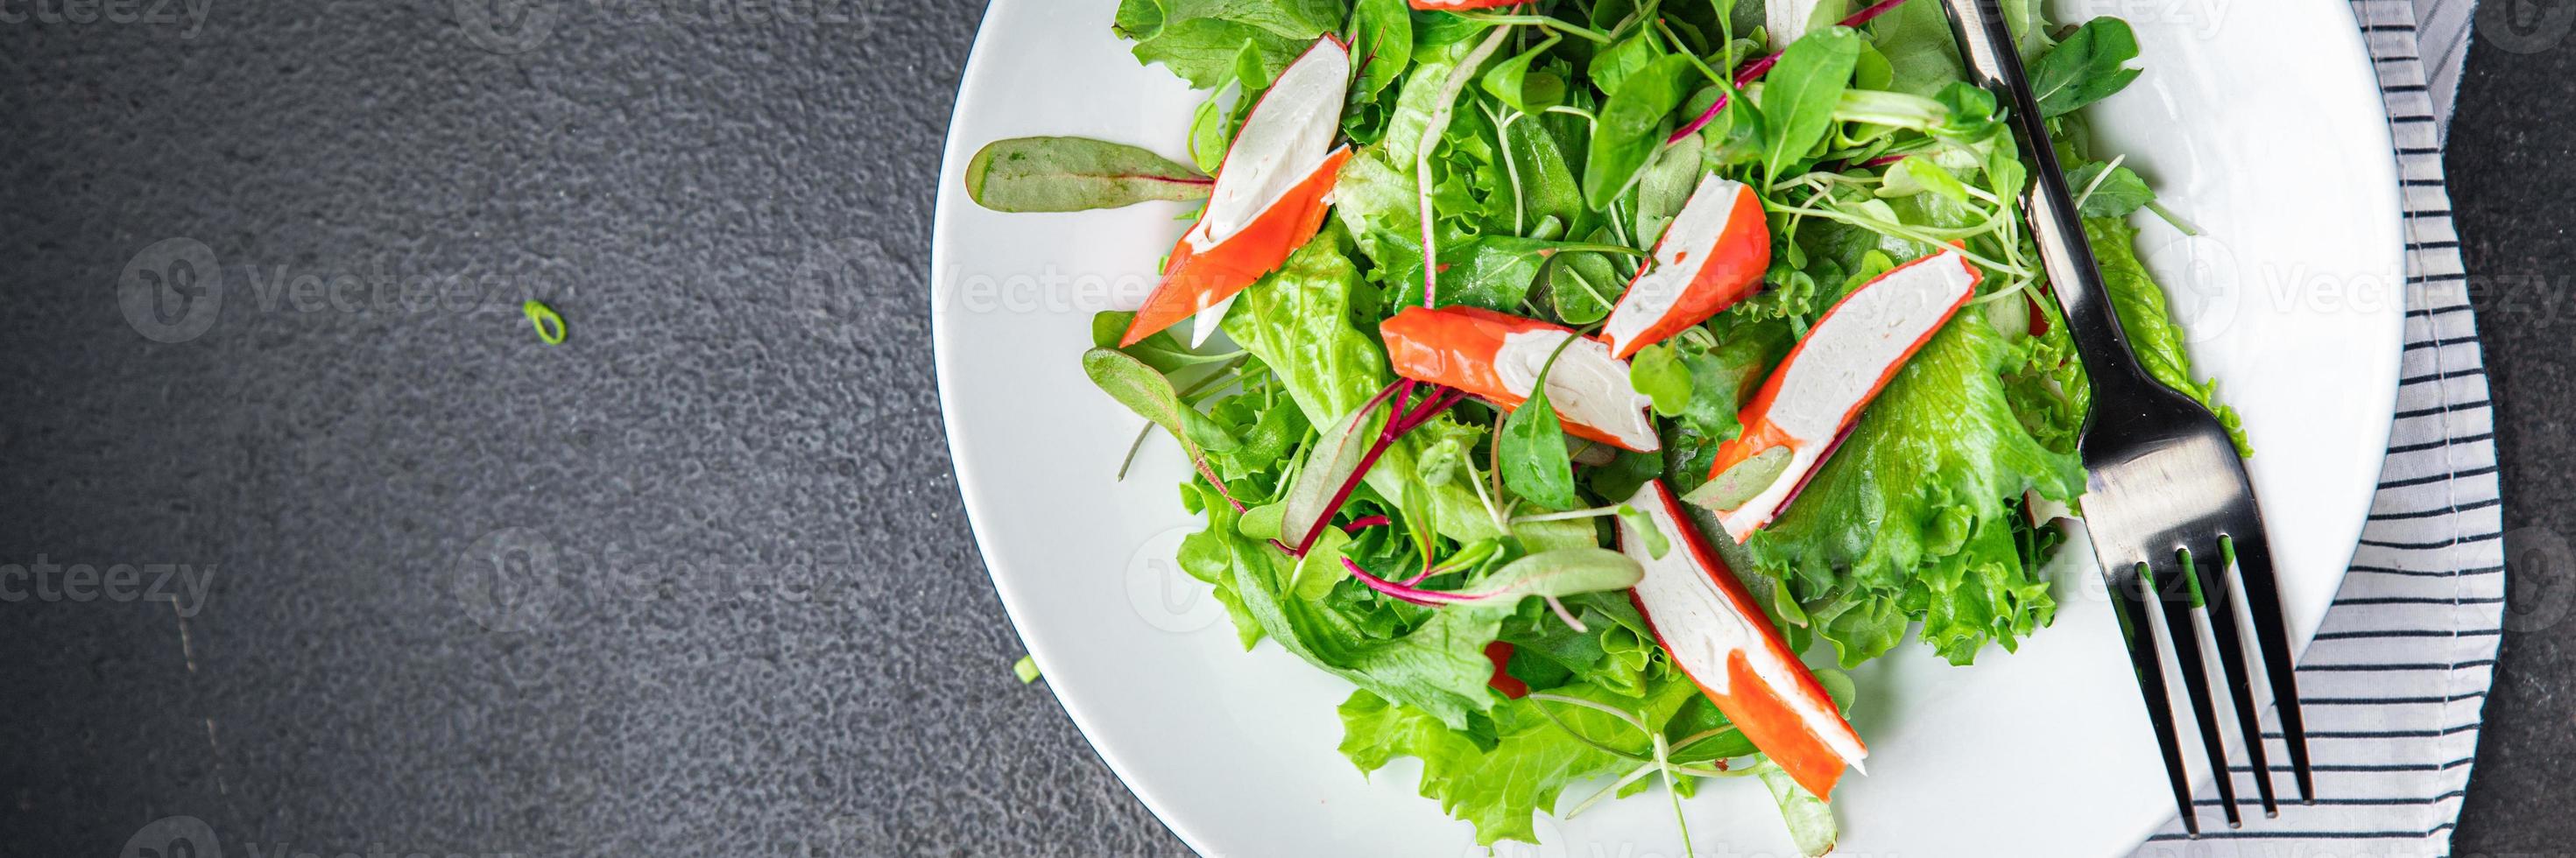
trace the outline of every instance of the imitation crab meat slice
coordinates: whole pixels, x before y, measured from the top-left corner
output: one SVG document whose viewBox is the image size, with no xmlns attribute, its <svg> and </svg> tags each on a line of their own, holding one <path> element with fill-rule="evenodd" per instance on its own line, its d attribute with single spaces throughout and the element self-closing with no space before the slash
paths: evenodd
<svg viewBox="0 0 2576 858">
<path fill-rule="evenodd" d="M 1219 169 L 1204 214 L 1175 246 L 1161 278 L 1121 340 L 1127 346 L 1194 316 L 1201 318 L 1191 340 L 1202 343 L 1238 293 L 1278 267 L 1321 228 L 1340 167 L 1350 154 L 1347 149 L 1333 149 L 1352 69 L 1348 47 L 1326 36 L 1284 71 L 1249 113 Z"/>
<path fill-rule="evenodd" d="M 1738 415 L 1744 432 L 1716 449 L 1710 483 L 1692 494 L 1692 501 L 1716 511 L 1728 534 L 1740 542 L 1776 518 L 1854 424 L 1865 407 L 1905 364 L 1969 300 L 1982 276 L 1957 250 L 1947 250 L 1903 265 L 1852 291 L 1821 317 Z"/>
<path fill-rule="evenodd" d="M 1736 304 L 1758 288 L 1770 263 L 1771 238 L 1760 201 L 1748 186 L 1712 175 L 1704 178 L 1657 244 L 1651 261 L 1639 271 L 1604 324 L 1602 337 L 1611 344 L 1614 356 L 1626 360 L 1644 346 L 1659 342 Z"/>
<path fill-rule="evenodd" d="M 1670 547 L 1657 559 L 1632 520 L 1620 519 L 1621 549 L 1645 568 L 1644 578 L 1631 590 L 1633 599 L 1677 667 L 1682 669 L 1743 735 L 1812 794 L 1827 798 L 1847 765 L 1858 769 L 1868 750 L 1815 677 L 1786 645 L 1774 624 L 1742 584 L 1688 522 L 1680 505 L 1660 480 L 1650 480 L 1627 503 L 1646 513 Z"/>
<path fill-rule="evenodd" d="M 1651 401 L 1631 388 L 1628 363 L 1611 356 L 1607 345 L 1551 323 L 1470 307 L 1431 308 L 1411 307 L 1382 323 L 1379 329 L 1396 373 L 1408 378 L 1457 388 L 1509 410 L 1528 400 L 1539 374 L 1560 346 L 1572 338 L 1547 374 L 1547 396 L 1568 433 L 1633 451 L 1657 452 L 1661 443 L 1645 410 Z"/>
</svg>

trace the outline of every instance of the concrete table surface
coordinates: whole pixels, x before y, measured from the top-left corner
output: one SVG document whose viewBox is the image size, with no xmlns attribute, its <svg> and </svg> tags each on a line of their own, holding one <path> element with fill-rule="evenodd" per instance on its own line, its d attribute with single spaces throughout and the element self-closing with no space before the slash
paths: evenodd
<svg viewBox="0 0 2576 858">
<path fill-rule="evenodd" d="M 541 3 L 524 19 L 469 1 L 119 4 L 0 6 L 0 107 L 0 563 L 136 567 L 90 600 L 0 602 L 0 855 L 105 855 L 159 817 L 194 815 L 218 831 L 228 852 L 1125 856 L 1185 851 L 1103 768 L 1046 690 L 1012 678 L 1019 649 L 970 542 L 938 419 L 923 290 L 938 154 L 978 6 L 850 0 Z M 2576 46 L 2474 50 L 2449 161 L 2492 370 L 2515 556 L 2569 531 L 2570 389 L 2566 190 L 2576 178 Z M 2461 855 L 2576 845 L 2576 819 L 2558 806 L 2575 775 L 2556 761 L 2576 710 L 2576 652 L 2548 628 L 2509 635 L 2458 845 Z M 526 611 L 454 597 L 461 558 L 497 547 L 523 549 L 559 581 Z M 118 285 L 135 259 L 176 262 L 171 286 L 214 299 L 127 312 Z M 570 320 L 568 343 L 542 346 L 520 316 L 533 297 Z M 2517 595 L 2566 599 L 2568 568 L 2516 568 Z"/>
</svg>

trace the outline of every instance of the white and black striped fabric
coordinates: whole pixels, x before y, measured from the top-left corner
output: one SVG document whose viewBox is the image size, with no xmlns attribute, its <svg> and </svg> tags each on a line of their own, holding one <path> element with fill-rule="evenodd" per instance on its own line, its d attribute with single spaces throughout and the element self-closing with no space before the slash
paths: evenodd
<svg viewBox="0 0 2576 858">
<path fill-rule="evenodd" d="M 2440 158 L 2458 60 L 2464 55 L 2473 0 L 2356 0 L 2352 7 L 2370 45 L 2391 118 L 2407 216 L 2407 316 L 2400 392 L 2390 448 L 2370 519 L 2333 608 L 2298 668 L 2320 800 L 2312 806 L 2285 804 L 2278 819 L 2263 819 L 2247 768 L 2234 772 L 2248 821 L 2241 830 L 2212 825 L 2218 814 L 2204 810 L 2202 836 L 2188 840 L 2176 821 L 2138 850 L 2138 856 L 2307 856 L 2311 858 L 2409 858 L 2446 855 L 2467 785 L 2504 620 L 2505 581 L 2501 497 L 2487 381 Z M 2439 58 L 2450 65 L 2441 78 L 2429 77 L 2418 39 L 2419 22 L 2442 25 Z M 2285 753 L 2276 743 L 2272 756 L 2282 790 L 2290 790 Z"/>
</svg>

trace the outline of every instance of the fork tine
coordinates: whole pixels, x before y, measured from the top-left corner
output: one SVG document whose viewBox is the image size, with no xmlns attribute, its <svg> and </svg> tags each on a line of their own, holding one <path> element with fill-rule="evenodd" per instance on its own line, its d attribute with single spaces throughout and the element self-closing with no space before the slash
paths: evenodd
<svg viewBox="0 0 2576 858">
<path fill-rule="evenodd" d="M 2192 616 L 2201 603 L 2196 577 L 2182 570 L 2179 551 L 2164 564 L 2160 574 L 2152 564 L 2148 573 L 2152 590 L 2157 594 L 2180 676 L 2220 798 L 2224 815 L 2230 828 L 2241 827 L 2230 766 L 2218 724 L 2200 637 Z"/>
<path fill-rule="evenodd" d="M 2278 817 L 2277 799 L 2269 768 L 2268 751 L 2262 735 L 2260 713 L 2253 701 L 2253 677 L 2247 668 L 2228 567 L 2219 561 L 2225 558 L 2223 550 L 2193 551 L 2186 549 L 2185 559 L 2205 604 L 2205 616 L 2209 625 L 2221 670 L 2221 682 L 2229 689 L 2233 710 L 2265 813 L 2269 817 Z M 2221 773 L 2222 779 L 2232 779 L 2232 775 Z"/>
<path fill-rule="evenodd" d="M 2138 563 L 2122 567 L 2105 564 L 2102 572 L 2108 589 L 2113 596 L 2112 605 L 2164 763 L 2177 811 L 2187 833 L 2196 837 L 2199 831 L 2186 772 L 2181 755 L 2177 727 L 2172 718 L 2171 705 L 2152 624 L 2148 617 L 2141 573 L 2146 564 Z"/>
<path fill-rule="evenodd" d="M 2314 804 L 2313 776 L 2291 654 L 2269 550 L 2258 520 L 2252 532 L 2221 536 L 2221 553 L 2237 569 L 2266 674 L 2273 696 L 2301 798 L 2307 803 Z"/>
</svg>

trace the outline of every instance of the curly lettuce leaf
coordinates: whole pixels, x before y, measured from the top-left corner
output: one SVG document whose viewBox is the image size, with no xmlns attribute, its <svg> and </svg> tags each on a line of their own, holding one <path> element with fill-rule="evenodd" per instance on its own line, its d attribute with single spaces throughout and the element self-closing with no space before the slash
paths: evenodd
<svg viewBox="0 0 2576 858">
<path fill-rule="evenodd" d="M 2086 218 L 2085 227 L 2116 312 L 2134 353 L 2151 377 L 2211 409 L 2230 434 L 2242 456 L 2253 455 L 2236 410 L 2216 400 L 2216 380 L 2195 381 L 2184 333 L 2172 316 L 2168 296 L 2147 271 L 2134 250 L 2138 230 L 2121 217 Z"/>
<path fill-rule="evenodd" d="M 1112 30 L 1122 38 L 1134 41 L 1133 53 L 1141 63 L 1163 65 L 1198 89 L 1217 90 L 1236 77 L 1238 58 L 1249 51 L 1268 79 L 1281 71 L 1321 35 L 1339 28 L 1349 9 L 1345 0 L 1123 0 L 1115 14 Z"/>
<path fill-rule="evenodd" d="M 1428 714 L 1361 690 L 1339 708 L 1346 733 L 1339 750 L 1365 773 L 1377 771 L 1396 757 L 1416 757 L 1423 763 L 1419 794 L 1439 802 L 1445 813 L 1476 826 L 1478 844 L 1488 846 L 1505 839 L 1536 843 L 1534 813 L 1553 812 L 1568 784 L 1625 771 L 1638 764 L 1585 743 L 1585 739 L 1642 756 L 1652 754 L 1648 737 L 1615 718 L 1586 708 L 1525 698 L 1494 706 L 1489 733 L 1446 728 Z M 1661 730 L 1686 703 L 1699 697 L 1697 686 L 1666 671 L 1647 685 L 1643 694 L 1632 696 L 1581 684 L 1559 687 L 1549 692 L 1598 702 L 1635 714 Z"/>
<path fill-rule="evenodd" d="M 1989 639 L 2010 646 L 2051 617 L 2054 605 L 2032 559 L 2014 549 L 2020 501 L 2028 490 L 2067 501 L 2079 495 L 2085 482 L 2078 457 L 2050 449 L 2024 427 L 2011 405 L 1999 375 L 2011 355 L 2003 336 L 1975 316 L 1955 319 L 1908 363 L 1862 416 L 1849 439 L 1777 521 L 1753 537 L 1746 546 L 1759 568 L 1789 583 L 1816 633 L 1833 643 L 1842 664 L 1853 667 L 1894 647 L 1911 617 L 1925 620 L 1924 639 L 1953 663 L 1967 664 Z"/>
</svg>

